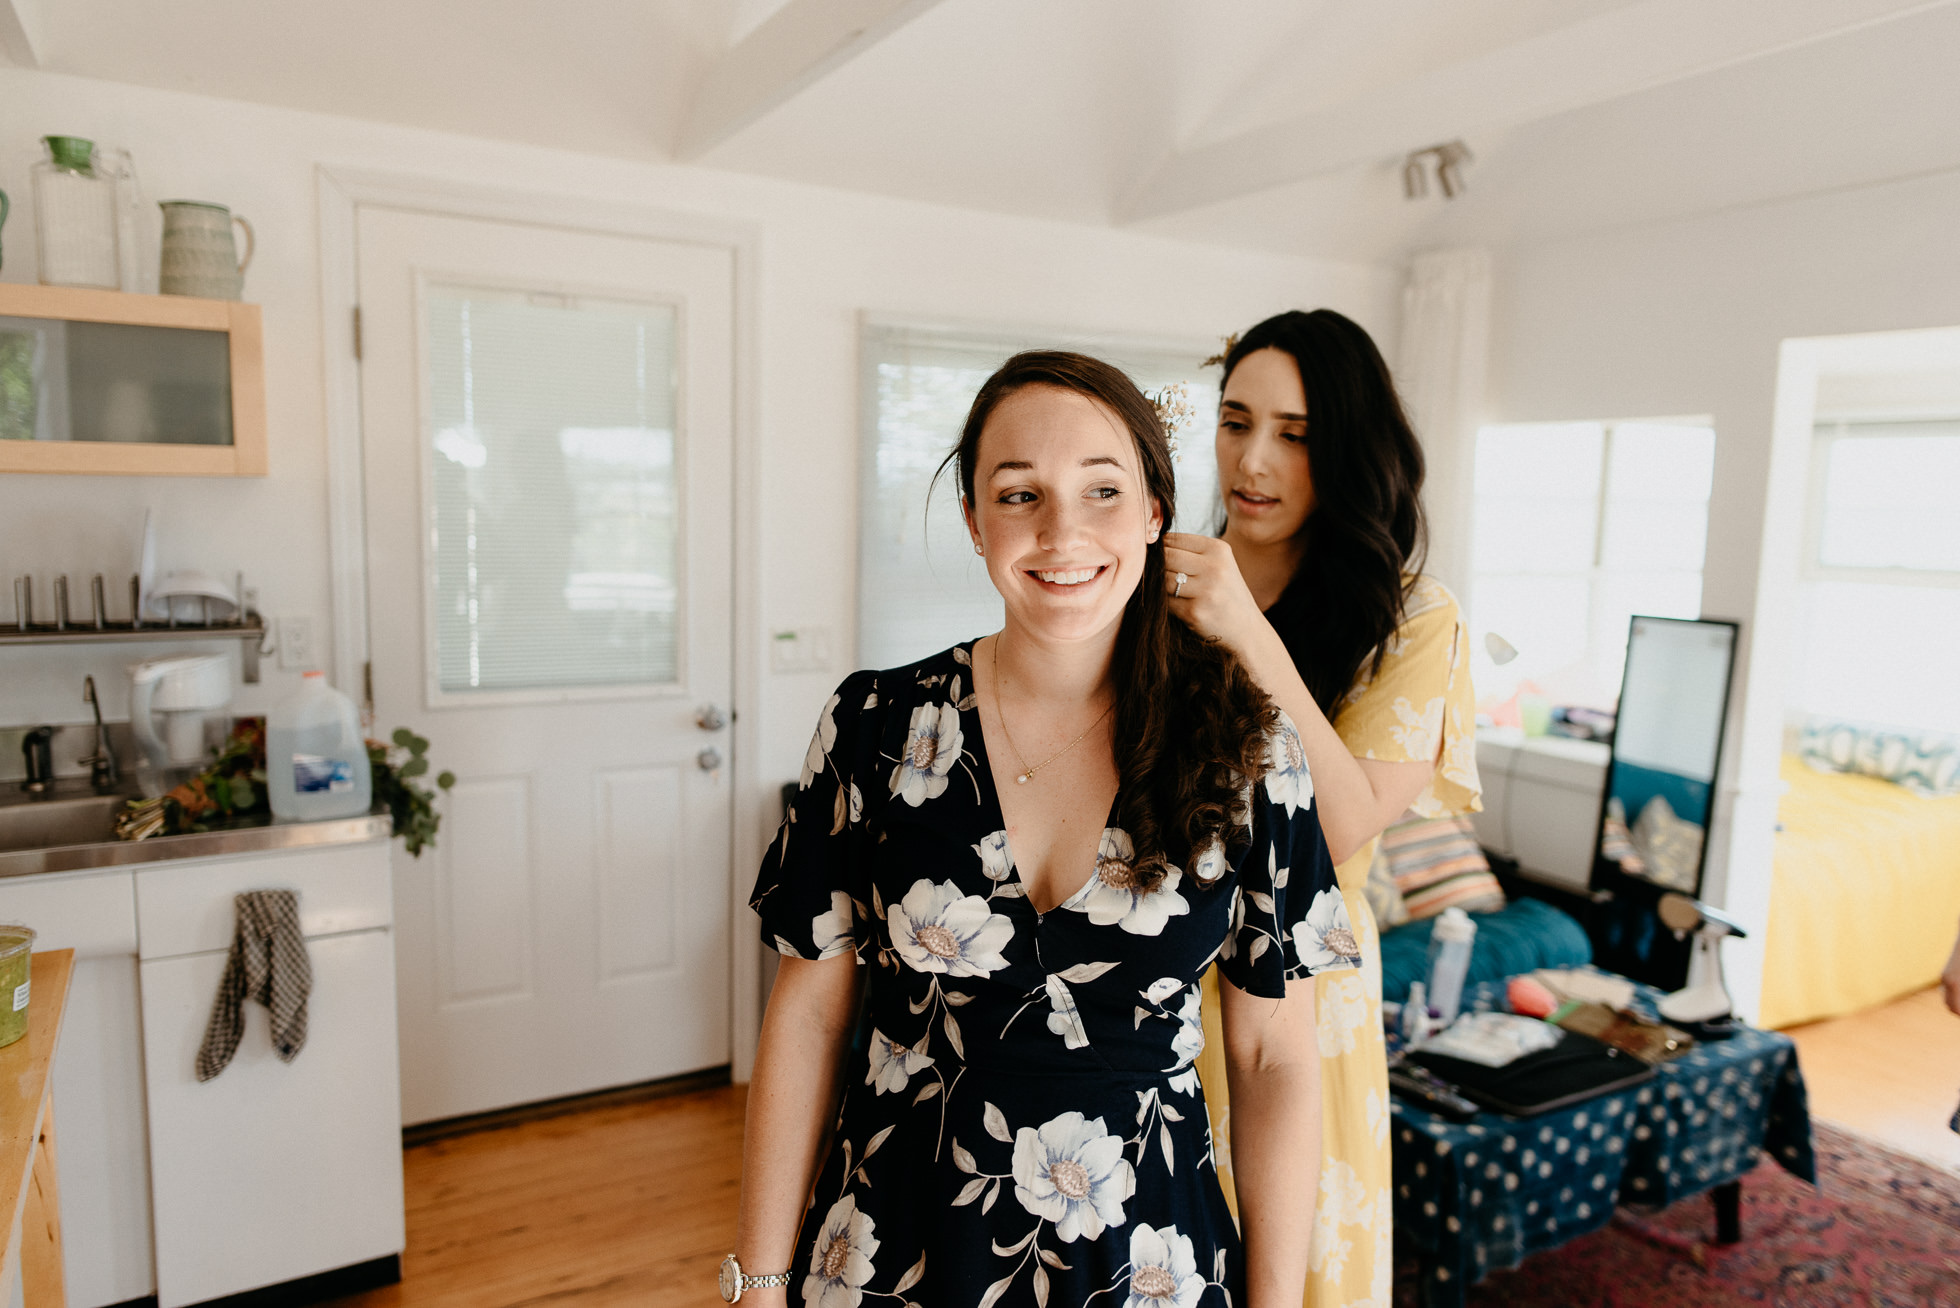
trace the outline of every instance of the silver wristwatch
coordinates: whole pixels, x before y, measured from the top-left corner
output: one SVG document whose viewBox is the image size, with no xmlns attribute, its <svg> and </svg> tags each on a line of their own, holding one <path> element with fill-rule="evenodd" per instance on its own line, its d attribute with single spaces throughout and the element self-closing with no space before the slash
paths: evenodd
<svg viewBox="0 0 1960 1308">
<path fill-rule="evenodd" d="M 721 1262 L 718 1281 L 720 1293 L 724 1301 L 731 1304 L 739 1301 L 746 1290 L 787 1287 L 792 1274 L 788 1271 L 766 1276 L 745 1275 L 735 1255 L 731 1253 Z"/>
</svg>

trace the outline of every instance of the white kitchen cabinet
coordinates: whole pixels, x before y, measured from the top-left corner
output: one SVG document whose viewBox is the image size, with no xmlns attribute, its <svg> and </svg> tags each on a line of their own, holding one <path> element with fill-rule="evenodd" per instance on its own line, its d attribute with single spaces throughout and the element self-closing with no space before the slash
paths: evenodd
<svg viewBox="0 0 1960 1308">
<path fill-rule="evenodd" d="M 177 1307 L 399 1253 L 405 1245 L 394 971 L 386 842 L 330 850 L 149 866 L 137 872 L 142 1017 L 159 1308 Z M 273 1054 L 264 1007 L 247 1003 L 245 1035 L 231 1064 L 215 1080 L 199 1083 L 194 1068 L 231 938 L 231 896 L 244 889 L 298 888 L 313 975 L 307 1043 L 290 1065 Z"/>
<path fill-rule="evenodd" d="M 129 869 L 0 879 L 0 920 L 25 923 L 37 930 L 36 949 L 74 948 L 76 955 L 62 1038 L 53 1069 L 53 1103 L 57 1127 L 68 1308 L 99 1308 L 149 1296 L 154 1290 L 133 877 Z"/>
</svg>

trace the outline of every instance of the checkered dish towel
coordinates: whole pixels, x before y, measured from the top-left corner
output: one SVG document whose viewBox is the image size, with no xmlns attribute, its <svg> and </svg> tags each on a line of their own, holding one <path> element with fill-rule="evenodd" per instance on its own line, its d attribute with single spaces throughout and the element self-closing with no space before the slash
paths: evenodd
<svg viewBox="0 0 1960 1308">
<path fill-rule="evenodd" d="M 290 890 L 258 890 L 235 895 L 235 933 L 195 1068 L 200 1082 L 217 1077 L 231 1061 L 244 1031 L 243 1003 L 250 998 L 269 1009 L 273 1049 L 282 1061 L 291 1062 L 303 1048 L 306 1038 L 312 973 L 297 914 L 297 892 Z"/>
</svg>

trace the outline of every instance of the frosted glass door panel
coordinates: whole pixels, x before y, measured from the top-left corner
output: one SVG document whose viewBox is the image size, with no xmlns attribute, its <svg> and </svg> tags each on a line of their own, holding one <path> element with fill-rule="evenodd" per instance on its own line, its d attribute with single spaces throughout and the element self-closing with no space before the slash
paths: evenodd
<svg viewBox="0 0 1960 1308">
<path fill-rule="evenodd" d="M 680 680 L 680 516 L 677 491 L 675 307 L 437 286 L 426 295 L 428 416 L 426 427 L 435 680 L 444 695 L 674 684 Z"/>
</svg>

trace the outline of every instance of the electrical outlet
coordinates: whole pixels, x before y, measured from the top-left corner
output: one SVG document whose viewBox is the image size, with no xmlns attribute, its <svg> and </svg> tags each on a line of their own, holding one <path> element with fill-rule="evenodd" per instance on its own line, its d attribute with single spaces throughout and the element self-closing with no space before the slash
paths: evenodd
<svg viewBox="0 0 1960 1308">
<path fill-rule="evenodd" d="M 278 648 L 278 662 L 281 669 L 307 671 L 315 668 L 311 618 L 303 615 L 288 615 L 279 619 Z"/>
</svg>

